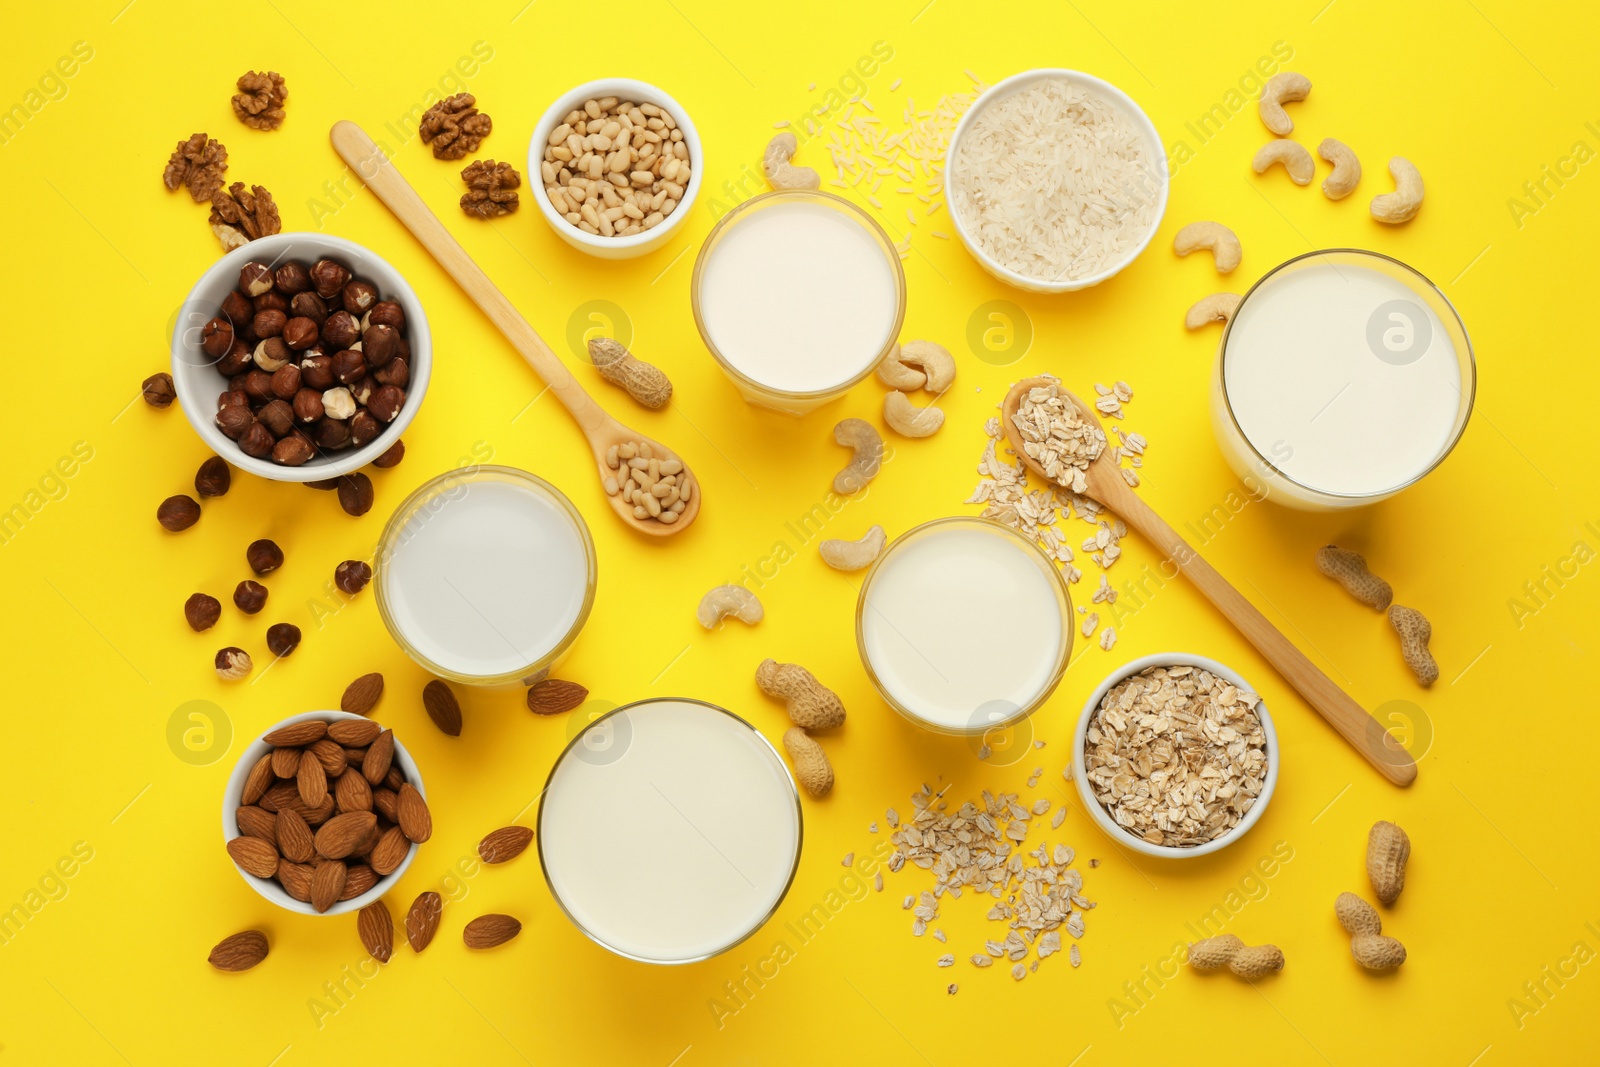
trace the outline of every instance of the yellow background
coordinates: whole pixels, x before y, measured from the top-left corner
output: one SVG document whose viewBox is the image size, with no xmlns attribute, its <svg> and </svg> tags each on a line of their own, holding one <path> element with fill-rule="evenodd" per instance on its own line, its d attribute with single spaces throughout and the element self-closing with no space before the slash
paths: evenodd
<svg viewBox="0 0 1600 1067">
<path fill-rule="evenodd" d="M 402 1062 L 811 1063 L 1131 1062 L 1530 1063 L 1591 1059 L 1600 988 L 1593 700 L 1600 566 L 1561 562 L 1600 539 L 1594 436 L 1593 248 L 1600 225 L 1600 169 L 1560 160 L 1600 144 L 1593 6 L 1297 0 L 1233 5 L 1001 4 L 947 0 L 783 6 L 657 0 L 601 7 L 518 0 L 424 6 L 99 0 L 17 8 L 0 43 L 0 107 L 20 102 L 79 40 L 94 53 L 0 149 L 4 372 L 0 506 L 29 512 L 0 547 L 6 681 L 0 906 L 39 904 L 0 946 L 0 1060 L 19 1063 Z M 611 411 L 683 451 L 701 477 L 708 504 L 689 533 L 658 546 L 628 537 L 605 508 L 580 436 L 504 342 L 373 197 L 350 181 L 325 136 L 335 118 L 357 119 L 375 134 L 424 98 L 479 40 L 494 52 L 466 83 L 497 124 L 482 153 L 524 166 L 528 133 L 553 96 L 590 77 L 622 73 L 667 87 L 706 138 L 706 196 L 753 165 L 776 120 L 797 117 L 881 40 L 894 54 L 867 83 L 886 124 L 905 106 L 1038 65 L 1077 67 L 1115 82 L 1144 105 L 1166 140 L 1190 145 L 1152 249 L 1110 284 L 1048 299 L 1006 290 L 925 219 L 915 232 L 905 336 L 942 340 L 961 362 L 941 433 L 912 443 L 825 530 L 851 538 L 876 521 L 892 532 L 966 508 L 986 416 L 1015 376 L 1050 371 L 1080 391 L 1122 377 L 1136 389 L 1125 425 L 1151 439 L 1142 495 L 1182 530 L 1240 489 L 1210 441 L 1205 394 L 1216 335 L 1182 330 L 1187 305 L 1314 247 L 1353 245 L 1397 255 L 1438 282 L 1466 320 L 1479 356 L 1478 410 L 1450 461 L 1402 498 L 1352 516 L 1307 516 L 1252 502 L 1206 540 L 1202 551 L 1368 708 L 1392 702 L 1423 759 L 1415 788 L 1393 789 L 1355 757 L 1189 587 L 1170 583 L 1121 624 L 1114 652 L 1084 648 L 1033 727 L 1050 746 L 1009 766 L 981 766 L 964 743 L 917 732 L 877 701 L 854 654 L 854 579 L 828 570 L 784 526 L 819 503 L 844 456 L 829 431 L 846 414 L 881 422 L 876 384 L 800 422 L 744 406 L 698 342 L 687 303 L 693 253 L 714 220 L 705 202 L 666 248 L 633 263 L 607 264 L 569 251 L 531 208 L 489 225 L 462 217 L 456 171 L 411 137 L 397 162 L 461 241 L 559 351 L 579 305 L 610 300 L 677 387 L 671 411 L 647 414 L 576 366 Z M 721 959 L 657 970 L 611 956 L 584 939 L 554 907 L 531 853 L 502 869 L 474 865 L 475 842 L 530 807 L 570 722 L 529 716 L 519 694 L 462 693 L 467 728 L 453 740 L 429 726 L 419 701 L 424 678 L 383 632 L 370 591 L 317 624 L 334 563 L 370 553 L 389 508 L 478 447 L 563 487 L 592 523 L 602 571 L 594 615 L 563 673 L 606 702 L 677 693 L 724 703 L 776 738 L 786 722 L 751 680 L 762 656 L 805 663 L 845 698 L 851 721 L 826 743 L 840 784 L 824 803 L 807 802 L 803 866 L 774 923 Z M 241 476 L 186 534 L 165 534 L 152 515 L 208 454 L 177 411 L 137 403 L 138 382 L 167 363 L 169 318 L 218 250 L 201 208 L 157 183 L 174 141 L 199 129 L 228 144 L 230 175 L 274 191 L 287 230 L 321 227 L 375 249 L 414 283 L 434 326 L 437 370 L 400 468 L 375 473 L 378 507 L 354 521 L 327 495 Z M 396 912 L 429 887 L 450 899 L 439 940 L 420 958 L 406 949 L 364 985 L 354 916 L 319 921 L 278 911 L 240 881 L 218 839 L 219 793 L 245 741 L 287 714 L 334 704 L 348 679 L 375 669 L 389 680 L 377 717 L 396 728 L 423 768 L 437 829 L 389 901 Z M 1171 648 L 1211 654 L 1258 681 L 1283 738 L 1282 784 L 1258 828 L 1223 854 L 1169 868 L 1111 846 L 1058 776 L 1081 703 L 1106 672 L 1130 657 Z M 928 885 L 911 868 L 839 913 L 720 1025 L 712 1002 L 848 876 L 840 857 L 871 852 L 868 824 L 922 783 L 953 782 L 952 798 L 1020 786 L 1042 764 L 1041 793 L 1073 809 L 1059 834 L 1077 846 L 1093 900 L 1080 970 L 1055 957 L 1023 982 L 964 962 L 995 931 L 972 896 L 942 906 L 950 946 L 912 937 L 899 899 Z M 1248 106 L 1203 145 L 1187 129 L 1281 40 L 1317 89 L 1292 111 L 1303 143 L 1337 135 L 1365 161 L 1361 190 L 1342 204 L 1248 169 L 1265 132 Z M 1399 820 L 1415 842 L 1407 892 L 1383 920 L 1412 954 L 1389 978 L 1359 972 L 1331 912 L 1339 890 L 1366 892 L 1362 843 L 1376 818 Z M 1434 622 L 1442 680 L 1424 692 L 1406 674 L 1385 624 L 1314 571 L 1311 552 L 1329 539 L 1358 549 Z M 1150 979 L 1215 906 L 1232 933 L 1284 947 L 1288 969 L 1252 987 L 1227 975 Z M 250 540 L 265 535 L 287 551 L 265 614 L 189 633 L 180 605 L 197 588 L 228 597 Z M 762 589 L 766 621 L 708 635 L 691 618 L 700 593 L 769 557 L 780 540 L 798 552 Z M 980 361 L 964 341 L 973 310 L 995 298 L 1020 304 L 1033 328 L 1032 350 L 1010 367 Z M 288 77 L 289 120 L 276 134 L 243 129 L 227 106 L 237 74 L 269 66 Z M 1409 156 L 1427 178 L 1427 206 L 1410 226 L 1386 230 L 1366 214 L 1391 153 Z M 1203 256 L 1174 258 L 1172 232 L 1195 218 L 1223 219 L 1243 238 L 1245 264 L 1224 283 Z M 217 939 L 250 926 L 268 931 L 273 954 L 250 974 L 220 975 L 204 959 Z M 525 932 L 506 948 L 471 955 L 459 939 L 466 918 L 493 910 L 519 915 Z M 218 736 L 196 753 L 168 743 L 168 720 L 189 700 L 212 701 Z M 284 619 L 307 631 L 298 654 L 264 672 L 263 629 Z M 224 687 L 209 660 L 227 642 L 257 655 L 251 682 Z M 1550 166 L 1569 175 L 1536 205 L 1522 189 Z M 1549 567 L 1568 569 L 1539 606 L 1522 591 Z M 1118 583 L 1158 560 L 1130 537 Z M 93 452 L 67 479 L 49 474 L 77 446 Z M 50 880 L 76 846 L 93 858 Z M 1251 877 L 1275 850 L 1292 858 Z"/>
</svg>

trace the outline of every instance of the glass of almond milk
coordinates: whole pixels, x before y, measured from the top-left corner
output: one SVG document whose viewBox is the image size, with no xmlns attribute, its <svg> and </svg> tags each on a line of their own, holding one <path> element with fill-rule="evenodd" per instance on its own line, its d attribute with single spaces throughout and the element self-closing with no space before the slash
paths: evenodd
<svg viewBox="0 0 1600 1067">
<path fill-rule="evenodd" d="M 587 525 L 568 498 L 548 482 L 516 467 L 485 465 L 444 473 L 423 484 L 396 509 L 384 530 L 377 554 L 376 594 L 379 612 L 394 640 L 418 663 L 438 677 L 481 687 L 532 684 L 554 667 L 576 639 L 592 607 L 596 582 L 596 553 Z"/>
<path fill-rule="evenodd" d="M 1043 704 L 1062 678 L 1072 646 L 1071 599 L 1058 567 L 1033 543 L 1003 524 L 977 517 L 953 517 L 926 522 L 895 539 L 870 569 L 860 591 L 856 616 L 857 644 L 866 671 L 885 701 L 915 724 L 941 733 L 978 736 L 1021 720 Z"/>
<path fill-rule="evenodd" d="M 1213 377 L 1211 421 L 1220 446 L 1234 472 L 1272 499 L 1297 509 L 1322 511 L 1364 506 L 1390 497 L 1421 479 L 1444 460 L 1464 432 L 1473 404 L 1476 364 L 1465 328 L 1451 304 L 1429 280 L 1400 261 L 1369 251 L 1336 248 L 1293 258 L 1265 275 L 1247 292 L 1224 330 Z"/>
<path fill-rule="evenodd" d="M 536 836 L 542 869 L 555 901 L 584 935 L 621 956 L 653 964 L 682 964 L 708 959 L 742 942 L 773 916 L 797 871 L 802 837 L 801 807 L 795 783 L 772 745 L 746 721 L 716 705 L 685 698 L 656 698 L 620 707 L 593 720 L 570 742 L 553 767 L 541 798 Z"/>
<path fill-rule="evenodd" d="M 896 342 L 905 313 L 905 279 L 898 252 L 883 228 L 860 208 L 839 196 L 811 190 L 789 190 L 758 195 L 734 208 L 710 232 L 697 257 L 690 291 L 695 322 L 709 351 L 748 402 L 798 416 L 840 396 L 871 373 Z"/>
</svg>

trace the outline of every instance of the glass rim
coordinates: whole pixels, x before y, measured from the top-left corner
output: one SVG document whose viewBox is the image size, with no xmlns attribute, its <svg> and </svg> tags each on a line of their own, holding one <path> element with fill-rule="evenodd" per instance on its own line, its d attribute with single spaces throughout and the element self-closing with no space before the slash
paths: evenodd
<svg viewBox="0 0 1600 1067">
<path fill-rule="evenodd" d="M 748 720 L 717 704 L 691 697 L 662 696 L 645 698 L 622 705 L 596 717 L 570 738 L 553 762 L 539 795 L 539 810 L 535 819 L 535 841 L 541 872 L 552 898 L 565 916 L 583 935 L 609 952 L 637 962 L 665 966 L 677 966 L 702 962 L 720 955 L 738 946 L 753 936 L 775 915 L 797 878 L 804 839 L 804 816 L 798 788 L 792 774 L 774 745 Z M 770 907 L 750 928 L 735 939 L 709 952 L 679 959 L 658 959 L 634 954 L 613 945 L 588 927 L 572 913 L 553 882 L 543 846 L 545 801 L 556 774 L 571 752 L 585 735 L 599 724 L 621 713 L 658 703 L 689 704 L 720 713 L 751 732 L 771 757 L 788 785 L 796 829 L 794 853 L 787 879 Z"/>
<path fill-rule="evenodd" d="M 907 285 L 903 268 L 894 243 L 882 226 L 857 204 L 836 194 L 820 190 L 793 189 L 771 191 L 755 195 L 732 208 L 714 225 L 700 245 L 691 277 L 691 309 L 696 327 L 703 343 L 721 369 L 738 383 L 754 391 L 796 402 L 827 400 L 843 393 L 867 378 L 896 344 L 904 324 L 907 302 Z M 711 254 L 723 233 L 754 208 L 775 199 L 796 201 L 819 200 L 851 213 L 868 231 L 885 253 L 895 279 L 896 309 L 893 323 L 882 349 L 863 369 L 841 384 L 805 391 L 788 390 L 761 382 L 736 368 L 721 352 L 710 336 L 701 309 L 702 278 Z"/>
<path fill-rule="evenodd" d="M 990 518 L 958 515 L 929 520 L 903 532 L 890 542 L 871 565 L 861 583 L 855 614 L 855 632 L 858 656 L 867 675 L 881 698 L 903 717 L 917 726 L 943 735 L 968 737 L 981 736 L 991 730 L 1006 728 L 1023 720 L 1043 706 L 1059 686 L 1070 663 L 1076 628 L 1071 623 L 1072 602 L 1069 587 L 1059 567 L 1040 547 L 1009 526 Z M 1003 719 L 984 724 L 981 729 L 957 728 L 934 722 L 910 709 L 892 695 L 873 667 L 866 646 L 864 622 L 871 587 L 881 568 L 897 549 L 912 538 L 943 526 L 964 526 L 1004 535 L 1036 558 L 1051 576 L 1063 606 L 1060 647 L 1049 679 L 1034 699 Z"/>
<path fill-rule="evenodd" d="M 1219 343 L 1217 362 L 1218 388 L 1230 423 L 1245 446 L 1261 466 L 1286 482 L 1308 493 L 1339 501 L 1376 501 L 1392 496 L 1414 485 L 1443 464 L 1464 435 L 1475 406 L 1477 375 L 1474 349 L 1465 324 L 1455 306 L 1437 285 L 1415 268 L 1393 256 L 1365 249 L 1336 247 L 1314 250 L 1291 257 L 1265 273 L 1246 290 L 1233 314 L 1225 322 Z M 1406 272 L 1439 298 L 1460 332 L 1466 351 L 1456 353 L 1457 362 L 1469 373 L 1460 394 L 1463 402 L 1459 417 L 1460 421 L 1439 454 L 1421 472 L 1394 486 L 1373 493 L 1339 493 L 1311 486 L 1289 475 L 1265 457 L 1241 426 L 1233 409 L 1227 387 L 1226 370 L 1227 346 L 1233 327 L 1248 299 L 1270 279 L 1302 260 L 1327 257 L 1341 254 L 1381 260 Z"/>
<path fill-rule="evenodd" d="M 589 527 L 569 498 L 553 484 L 523 469 L 499 464 L 477 464 L 436 474 L 412 491 L 392 512 L 380 536 L 375 557 L 378 572 L 375 579 L 375 593 L 379 614 L 392 639 L 412 660 L 439 677 L 466 685 L 491 686 L 524 682 L 551 666 L 569 649 L 583 629 L 592 610 L 597 588 L 597 555 Z M 554 646 L 527 666 L 490 675 L 467 674 L 439 664 L 416 647 L 398 626 L 387 595 L 385 571 L 397 547 L 397 540 L 415 513 L 443 486 L 455 481 L 465 485 L 485 480 L 484 475 L 518 484 L 549 497 L 569 519 L 584 549 L 586 567 L 584 599 L 570 628 Z"/>
</svg>

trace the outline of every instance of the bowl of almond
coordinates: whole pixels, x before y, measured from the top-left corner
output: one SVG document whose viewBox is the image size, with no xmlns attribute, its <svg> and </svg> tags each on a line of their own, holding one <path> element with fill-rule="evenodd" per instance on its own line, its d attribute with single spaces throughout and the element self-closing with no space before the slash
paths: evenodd
<svg viewBox="0 0 1600 1067">
<path fill-rule="evenodd" d="M 431 837 L 432 823 L 420 775 L 413 760 L 391 731 L 366 717 L 340 711 L 311 711 L 282 720 L 247 747 L 228 782 L 223 801 L 222 822 L 226 850 L 243 878 L 263 897 L 288 910 L 307 915 L 335 915 L 353 912 L 380 898 L 407 869 L 422 842 Z"/>
</svg>

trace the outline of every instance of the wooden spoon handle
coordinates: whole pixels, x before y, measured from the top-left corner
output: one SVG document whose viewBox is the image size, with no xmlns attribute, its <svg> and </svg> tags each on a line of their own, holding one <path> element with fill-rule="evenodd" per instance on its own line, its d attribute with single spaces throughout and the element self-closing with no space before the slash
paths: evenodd
<svg viewBox="0 0 1600 1067">
<path fill-rule="evenodd" d="M 1387 779 L 1400 786 L 1410 785 L 1418 772 L 1414 761 L 1406 750 L 1394 742 L 1378 722 L 1314 664 L 1147 504 L 1130 492 L 1117 500 L 1114 510 L 1176 565 L 1300 694 L 1322 716 Z"/>
<path fill-rule="evenodd" d="M 382 151 L 358 125 L 347 120 L 334 123 L 329 136 L 336 151 L 490 319 L 564 405 L 594 444 L 597 432 L 612 421 L 609 415 L 592 399 L 545 342 L 459 244 Z"/>
</svg>

